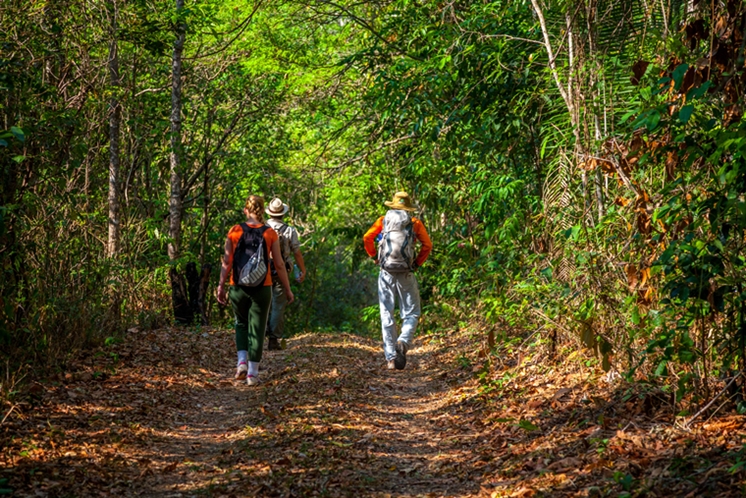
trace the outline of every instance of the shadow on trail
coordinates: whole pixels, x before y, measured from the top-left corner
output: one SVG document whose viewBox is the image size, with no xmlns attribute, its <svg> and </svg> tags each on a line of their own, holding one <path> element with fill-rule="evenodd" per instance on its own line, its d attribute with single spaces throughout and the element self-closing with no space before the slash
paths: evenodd
<svg viewBox="0 0 746 498">
<path fill-rule="evenodd" d="M 350 335 L 305 335 L 291 339 L 288 351 L 266 352 L 261 386 L 254 388 L 232 381 L 234 350 L 231 334 L 221 330 L 135 332 L 114 350 L 119 359 L 114 364 L 110 353 L 77 365 L 81 374 L 46 384 L 35 400 L 1 427 L 2 456 L 0 478 L 8 478 L 16 496 L 403 496 L 532 496 L 587 496 L 594 487 L 602 497 L 631 490 L 657 497 L 656 489 L 672 490 L 674 495 L 723 496 L 737 488 L 743 476 L 727 472 L 736 459 L 719 456 L 741 445 L 742 419 L 728 425 L 723 445 L 710 445 L 697 434 L 683 434 L 672 427 L 662 400 L 653 395 L 626 397 L 626 386 L 617 386 L 598 398 L 586 381 L 562 384 L 562 379 L 543 375 L 525 375 L 489 395 L 480 395 L 480 385 L 471 372 L 459 370 L 455 360 L 444 353 L 452 344 L 428 345 L 412 349 L 405 371 L 387 371 L 378 342 Z"/>
<path fill-rule="evenodd" d="M 304 337 L 293 343 L 292 349 L 269 355 L 266 382 L 261 392 L 251 400 L 252 407 L 260 406 L 246 414 L 245 436 L 233 446 L 232 466 L 265 469 L 264 473 L 232 478 L 237 482 L 212 487 L 213 491 L 229 494 L 245 485 L 250 486 L 254 494 L 264 496 L 307 496 L 317 492 L 325 496 L 378 495 L 414 496 L 431 493 L 435 496 L 452 496 L 475 493 L 480 485 L 451 473 L 453 461 L 465 457 L 460 450 L 454 451 L 445 444 L 447 438 L 434 431 L 431 422 L 444 408 L 443 395 L 449 388 L 429 366 L 427 360 L 416 349 L 411 353 L 407 369 L 401 372 L 384 370 L 382 352 L 372 342 L 349 336 L 327 336 L 321 344 L 316 337 Z"/>
<path fill-rule="evenodd" d="M 408 369 L 402 372 L 385 371 L 381 351 L 374 342 L 350 335 L 309 335 L 292 340 L 288 351 L 266 353 L 261 387 L 253 388 L 232 382 L 233 346 L 228 334 L 213 331 L 206 337 L 186 334 L 183 341 L 173 341 L 172 334 L 135 334 L 117 350 L 122 358 L 111 375 L 50 383 L 37 405 L 16 423 L 2 427 L 9 441 L 1 477 L 8 477 L 18 496 L 87 496 L 189 496 L 197 494 L 236 496 L 304 496 L 317 493 L 333 496 L 395 494 L 404 496 L 433 492 L 437 495 L 456 495 L 475 486 L 448 474 L 448 459 L 461 457 L 442 445 L 442 438 L 433 439 L 429 421 L 442 409 L 440 399 L 449 386 L 437 379 L 417 350 L 410 354 Z M 92 362 L 80 366 L 88 373 L 100 368 Z"/>
</svg>

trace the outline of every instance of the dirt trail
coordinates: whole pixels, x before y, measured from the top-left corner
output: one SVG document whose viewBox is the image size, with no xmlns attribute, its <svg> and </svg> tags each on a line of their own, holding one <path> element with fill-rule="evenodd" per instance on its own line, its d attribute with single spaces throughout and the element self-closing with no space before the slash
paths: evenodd
<svg viewBox="0 0 746 498">
<path fill-rule="evenodd" d="M 250 387 L 232 380 L 234 355 L 231 334 L 224 331 L 196 331 L 167 330 L 152 332 L 131 331 L 125 343 L 113 347 L 91 361 L 78 364 L 76 372 L 36 388 L 34 407 L 27 406 L 22 417 L 3 429 L 17 429 L 6 455 L 6 474 L 18 495 L 71 496 L 98 495 L 153 496 L 320 496 L 465 496 L 479 491 L 479 484 L 469 476 L 454 474 L 452 464 L 465 456 L 458 438 L 470 436 L 441 428 L 437 420 L 449 414 L 448 374 L 440 370 L 432 347 L 421 346 L 410 353 L 406 371 L 385 371 L 381 351 L 375 342 L 350 335 L 307 335 L 289 340 L 288 350 L 264 353 L 261 387 Z"/>
<path fill-rule="evenodd" d="M 15 496 L 74 497 L 96 496 L 215 497 L 278 496 L 379 497 L 684 496 L 741 496 L 746 484 L 746 423 L 743 417 L 727 413 L 701 421 L 685 431 L 676 425 L 667 394 L 642 385 L 606 381 L 602 372 L 586 367 L 591 358 L 574 352 L 550 361 L 543 346 L 518 348 L 510 358 L 484 354 L 484 332 L 463 332 L 423 337 L 411 353 L 406 371 L 385 371 L 378 342 L 347 334 L 310 334 L 290 339 L 287 351 L 265 353 L 262 385 L 253 388 L 233 381 L 234 351 L 231 331 L 165 329 L 156 331 L 130 331 L 122 343 L 108 346 L 71 365 L 70 370 L 44 382 L 32 384 L 20 402 L 2 407 L 5 420 L 0 427 L 0 494 L 12 487 Z"/>
</svg>

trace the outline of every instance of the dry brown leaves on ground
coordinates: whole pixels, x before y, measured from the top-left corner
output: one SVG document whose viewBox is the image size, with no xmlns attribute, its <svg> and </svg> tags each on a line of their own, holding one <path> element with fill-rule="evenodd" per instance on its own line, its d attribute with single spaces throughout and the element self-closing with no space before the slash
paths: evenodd
<svg viewBox="0 0 746 498">
<path fill-rule="evenodd" d="M 385 371 L 377 342 L 347 334 L 309 334 L 291 339 L 287 350 L 265 353 L 262 385 L 254 388 L 232 381 L 234 360 L 232 335 L 229 331 L 169 329 L 148 332 L 132 329 L 121 344 L 112 345 L 78 362 L 67 374 L 31 385 L 23 402 L 5 406 L 2 415 L 13 409 L 0 428 L 0 489 L 13 489 L 16 496 L 462 496 L 466 497 L 601 496 L 740 496 L 744 485 L 743 418 L 730 415 L 712 419 L 687 431 L 678 429 L 659 396 L 605 383 L 601 375 L 583 368 L 528 361 L 523 355 L 507 359 L 499 366 L 465 368 L 461 351 L 477 350 L 465 334 L 423 339 L 411 353 L 405 371 Z"/>
</svg>

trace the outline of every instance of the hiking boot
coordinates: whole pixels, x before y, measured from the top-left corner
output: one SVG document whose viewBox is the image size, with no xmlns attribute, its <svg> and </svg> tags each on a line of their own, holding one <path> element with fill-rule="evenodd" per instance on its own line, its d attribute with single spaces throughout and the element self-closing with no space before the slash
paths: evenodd
<svg viewBox="0 0 746 498">
<path fill-rule="evenodd" d="M 252 375 L 247 375 L 246 380 L 248 386 L 255 386 L 259 384 L 260 384 L 260 380 L 258 376 Z"/>
<path fill-rule="evenodd" d="M 386 368 L 389 370 L 394 370 L 395 368 L 395 362 L 393 359 L 387 361 Z"/>
<path fill-rule="evenodd" d="M 396 369 L 401 370 L 405 368 L 406 364 L 406 355 L 408 347 L 406 343 L 402 341 L 397 341 L 396 348 L 396 355 L 394 360 L 394 364 Z"/>
<path fill-rule="evenodd" d="M 277 338 L 270 337 L 268 343 L 268 350 L 272 351 L 281 350 L 282 348 L 280 342 Z"/>
<path fill-rule="evenodd" d="M 237 368 L 237 370 L 235 376 L 235 380 L 242 381 L 246 378 L 248 370 L 247 364 L 245 363 L 240 363 Z"/>
</svg>

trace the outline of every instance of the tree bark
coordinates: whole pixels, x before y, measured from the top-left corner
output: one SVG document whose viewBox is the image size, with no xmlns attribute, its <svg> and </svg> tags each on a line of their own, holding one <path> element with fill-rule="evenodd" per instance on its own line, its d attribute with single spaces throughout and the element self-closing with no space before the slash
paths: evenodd
<svg viewBox="0 0 746 498">
<path fill-rule="evenodd" d="M 171 100 L 172 104 L 170 120 L 171 124 L 170 181 L 170 196 L 169 211 L 170 215 L 169 232 L 170 241 L 168 247 L 168 255 L 171 262 L 180 256 L 181 224 L 183 204 L 181 193 L 181 172 L 183 160 L 183 147 L 181 135 L 182 87 L 182 62 L 183 50 L 185 42 L 186 24 L 182 17 L 184 10 L 184 0 L 176 0 L 176 12 L 177 18 L 176 33 L 172 61 L 172 93 Z"/>
<path fill-rule="evenodd" d="M 191 310 L 191 316 L 203 325 L 209 324 L 206 303 L 208 295 L 209 281 L 211 270 L 211 264 L 205 264 L 201 266 L 201 270 L 198 274 L 196 264 L 191 262 L 186 265 L 186 274 L 189 299 L 189 306 Z"/>
<path fill-rule="evenodd" d="M 183 275 L 173 266 L 169 272 L 172 289 L 172 300 L 174 312 L 174 317 L 177 323 L 182 324 L 192 324 L 194 316 L 190 305 L 187 286 Z"/>
<path fill-rule="evenodd" d="M 110 40 L 108 66 L 112 96 L 110 100 L 109 119 L 109 139 L 110 143 L 109 154 L 108 229 L 107 256 L 112 259 L 118 255 L 120 234 L 120 205 L 119 198 L 120 142 L 121 109 L 118 97 L 118 89 L 120 85 L 117 34 L 117 9 L 116 0 L 109 0 L 106 5 L 110 19 Z"/>
<path fill-rule="evenodd" d="M 184 11 L 184 0 L 176 0 L 176 15 L 177 19 L 175 39 L 172 60 L 172 78 L 171 113 L 170 117 L 171 129 L 170 141 L 171 149 L 169 160 L 170 166 L 169 234 L 168 255 L 171 262 L 179 258 L 181 250 L 181 224 L 183 205 L 181 190 L 181 179 L 183 159 L 183 147 L 181 133 L 182 90 L 182 60 L 185 41 L 186 25 L 183 19 Z M 174 316 L 177 323 L 189 324 L 193 322 L 194 315 L 188 299 L 187 285 L 184 277 L 174 266 L 170 271 Z"/>
</svg>

